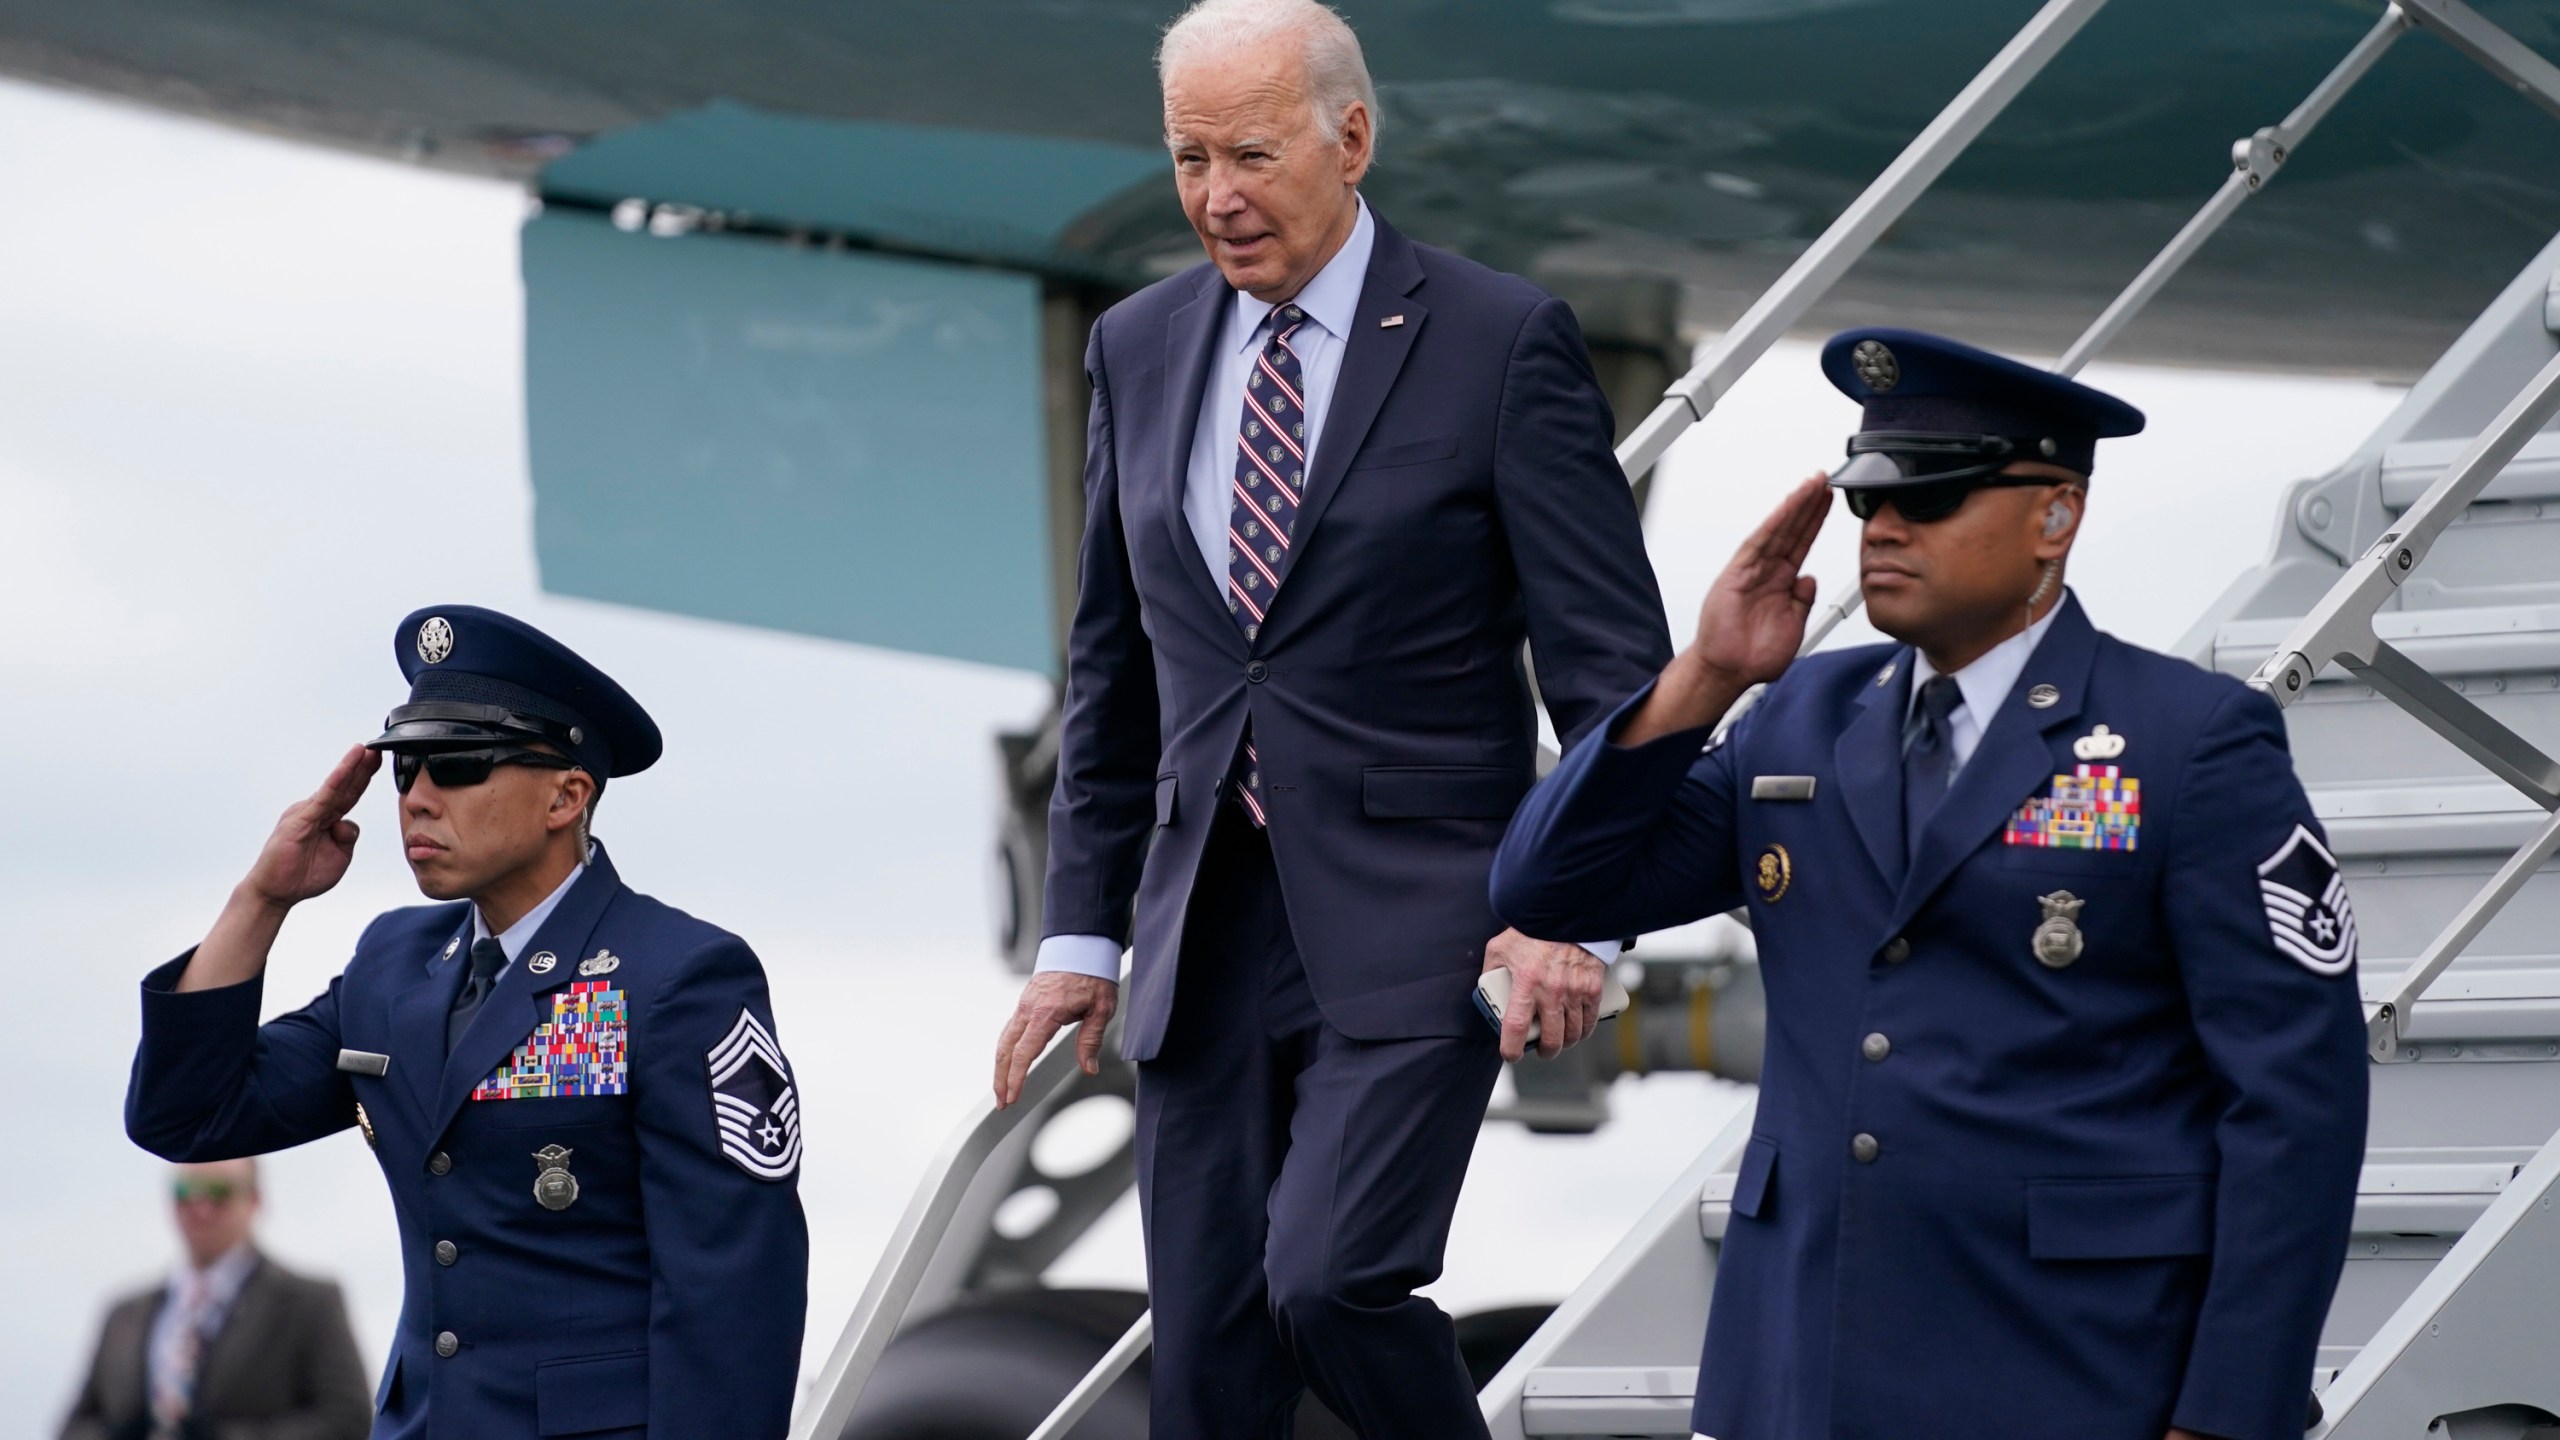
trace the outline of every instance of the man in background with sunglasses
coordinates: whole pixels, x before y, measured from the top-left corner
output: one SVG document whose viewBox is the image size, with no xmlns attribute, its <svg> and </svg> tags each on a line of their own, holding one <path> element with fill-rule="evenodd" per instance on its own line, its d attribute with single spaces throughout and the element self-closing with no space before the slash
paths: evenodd
<svg viewBox="0 0 2560 1440">
<path fill-rule="evenodd" d="M 364 1367 L 337 1284 L 288 1271 L 261 1253 L 253 1234 L 261 1199 L 256 1163 L 241 1159 L 174 1168 L 171 1190 L 173 1216 L 183 1244 L 183 1260 L 166 1282 L 121 1299 L 110 1309 L 61 1440 L 356 1440 L 367 1433 L 371 1417 Z"/>
<path fill-rule="evenodd" d="M 795 1184 L 801 1143 L 797 1096 L 776 1032 L 761 964 L 741 939 L 630 890 L 588 830 L 604 784 L 655 763 L 662 738 L 645 710 L 604 673 L 531 625 L 474 606 L 441 606 L 409 615 L 393 638 L 411 692 L 378 739 L 344 754 L 318 792 L 286 813 L 203 942 L 143 981 L 143 1033 L 126 1107 L 135 1142 L 171 1160 L 201 1161 L 270 1152 L 357 1127 L 393 1189 L 408 1290 L 378 1397 L 374 1436 L 463 1440 L 539 1434 L 781 1437 L 786 1431 L 803 1331 L 807 1238 Z M 375 919 L 328 991 L 300 1010 L 259 1025 L 265 960 L 291 906 L 330 890 L 347 871 L 358 836 L 351 812 L 386 753 L 392 759 L 404 853 L 428 904 Z"/>
<path fill-rule="evenodd" d="M 2097 440 L 2139 431 L 2140 412 L 2087 386 L 1931 335 L 1866 329 L 1830 341 L 1824 372 L 1866 412 L 1832 485 L 1862 522 L 1861 587 L 1873 623 L 1897 642 L 1796 658 L 1815 587 L 1800 569 L 1829 509 L 1822 476 L 1801 486 L 1743 546 L 1704 600 L 1694 643 L 1565 760 L 1522 806 L 1493 869 L 1495 910 L 1528 933 L 1639 934 L 1747 905 L 1768 993 L 1768 1057 L 1752 1136 L 1741 1154 L 1693 1411 L 1695 1429 L 1723 1440 L 1980 1435 L 2015 1440 L 2292 1440 L 2301 1433 L 2318 1336 L 2343 1261 L 2363 1147 L 2366 1084 L 2352 908 L 2290 761 L 2278 707 L 2235 681 L 2101 635 L 2060 582 L 2082 522 Z M 1749 688 L 1762 683 L 1760 702 L 1719 732 Z"/>
</svg>

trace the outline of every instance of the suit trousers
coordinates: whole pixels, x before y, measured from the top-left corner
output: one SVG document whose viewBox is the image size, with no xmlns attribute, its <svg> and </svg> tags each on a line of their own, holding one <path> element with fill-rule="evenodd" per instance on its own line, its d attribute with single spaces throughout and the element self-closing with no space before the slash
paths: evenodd
<svg viewBox="0 0 2560 1440">
<path fill-rule="evenodd" d="M 1169 1032 L 1159 1056 L 1137 1066 L 1137 1162 L 1155 1325 L 1150 1434 L 1161 1440 L 1284 1440 L 1307 1388 L 1367 1440 L 1486 1435 L 1449 1316 L 1413 1291 L 1439 1276 L 1452 1216 L 1500 1061 L 1492 1034 L 1379 1042 L 1354 1041 L 1325 1023 L 1296 950 L 1268 840 L 1230 800 L 1222 804 L 1192 889 Z"/>
</svg>

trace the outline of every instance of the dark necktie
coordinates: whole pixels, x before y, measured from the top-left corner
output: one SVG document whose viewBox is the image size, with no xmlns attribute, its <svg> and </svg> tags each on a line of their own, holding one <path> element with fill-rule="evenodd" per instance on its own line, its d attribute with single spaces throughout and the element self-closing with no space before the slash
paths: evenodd
<svg viewBox="0 0 2560 1440">
<path fill-rule="evenodd" d="M 1306 423 L 1302 367 L 1289 341 L 1307 318 L 1293 303 L 1277 308 L 1270 317 L 1271 333 L 1248 374 L 1238 421 L 1238 452 L 1231 482 L 1232 500 L 1228 536 L 1228 606 L 1249 643 L 1255 641 L 1276 589 L 1304 494 Z M 1256 828 L 1266 825 L 1257 752 L 1249 731 L 1236 765 L 1236 791 Z"/>
<path fill-rule="evenodd" d="M 486 937 L 474 941 L 468 953 L 470 970 L 448 1016 L 447 1049 L 449 1054 L 495 984 L 499 973 L 507 965 L 507 958 L 500 942 L 495 937 Z"/>
<path fill-rule="evenodd" d="M 1920 839 L 1929 818 L 1946 795 L 1955 765 L 1951 715 L 1963 699 L 1958 683 L 1952 676 L 1938 674 L 1921 687 L 1913 716 L 1905 729 L 1903 766 L 1906 837 L 1906 855 L 1917 857 Z"/>
</svg>

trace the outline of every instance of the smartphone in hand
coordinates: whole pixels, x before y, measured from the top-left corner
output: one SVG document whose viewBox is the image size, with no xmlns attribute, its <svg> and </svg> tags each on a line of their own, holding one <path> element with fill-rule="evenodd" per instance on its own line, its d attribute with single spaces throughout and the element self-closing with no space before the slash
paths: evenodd
<svg viewBox="0 0 2560 1440">
<path fill-rule="evenodd" d="M 1513 976 L 1508 968 L 1496 968 L 1482 974 L 1473 996 L 1475 1006 L 1497 1033 L 1501 1030 L 1513 989 Z M 1631 1005 L 1630 993 L 1618 977 L 1617 966 L 1607 968 L 1598 1014 L 1599 1020 L 1608 1020 L 1625 1012 Z M 1527 1043 L 1536 1045 L 1542 1030 L 1534 1013 L 1528 1025 Z"/>
</svg>

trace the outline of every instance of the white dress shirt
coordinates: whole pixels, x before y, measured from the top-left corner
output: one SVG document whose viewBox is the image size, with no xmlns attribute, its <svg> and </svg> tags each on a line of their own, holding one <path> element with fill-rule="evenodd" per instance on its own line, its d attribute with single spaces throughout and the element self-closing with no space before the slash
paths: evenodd
<svg viewBox="0 0 2560 1440">
<path fill-rule="evenodd" d="M 586 863 L 583 859 L 579 866 L 545 898 L 497 937 L 508 963 L 499 973 L 511 967 L 531 938 L 554 911 L 570 889 L 585 872 Z M 474 910 L 473 944 L 490 935 L 486 921 L 475 903 Z"/>
<path fill-rule="evenodd" d="M 2020 633 L 2003 641 L 1952 675 L 1963 698 L 1949 715 L 1952 766 L 1949 772 L 1950 783 L 1971 758 L 1987 726 L 2015 686 L 2033 652 L 2064 607 L 2059 603 Z M 1915 649 L 1910 705 L 1906 711 L 1906 725 L 1922 686 L 1941 672 Z"/>
<path fill-rule="evenodd" d="M 1276 307 L 1236 290 L 1214 352 L 1185 477 L 1184 511 L 1214 588 L 1223 596 L 1227 590 L 1234 477 L 1246 382 L 1269 335 L 1267 321 Z M 1318 447 L 1374 248 L 1376 225 L 1364 199 L 1359 199 L 1354 228 L 1342 247 L 1292 301 L 1309 317 L 1290 342 L 1300 362 L 1307 438 L 1303 472 L 1312 477 Z M 1042 939 L 1034 971 L 1062 970 L 1117 981 L 1123 947 L 1106 936 L 1056 935 Z M 1606 961 L 1616 958 L 1620 943 L 1612 940 L 1585 946 Z"/>
</svg>

